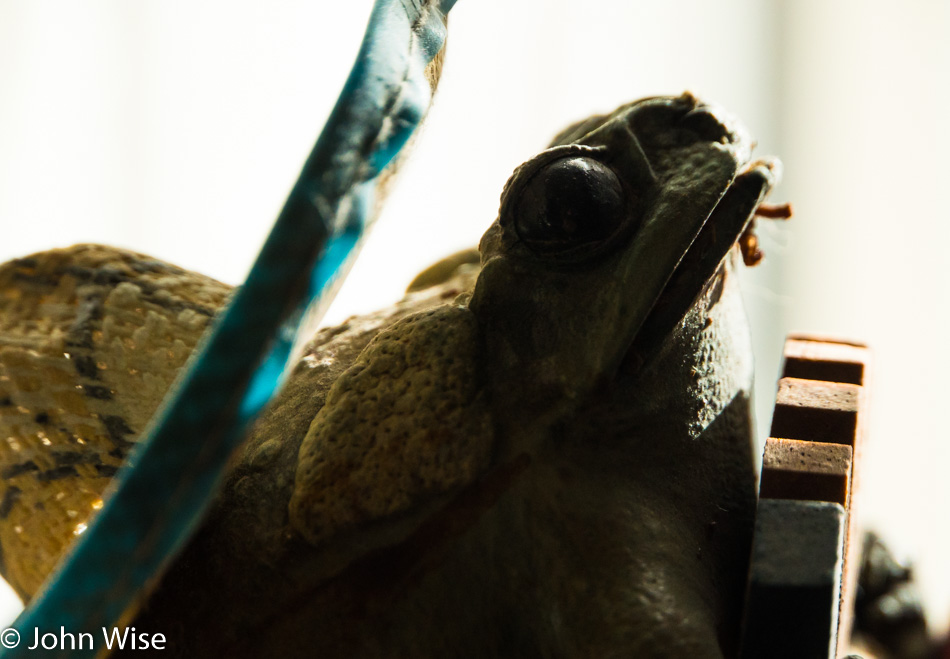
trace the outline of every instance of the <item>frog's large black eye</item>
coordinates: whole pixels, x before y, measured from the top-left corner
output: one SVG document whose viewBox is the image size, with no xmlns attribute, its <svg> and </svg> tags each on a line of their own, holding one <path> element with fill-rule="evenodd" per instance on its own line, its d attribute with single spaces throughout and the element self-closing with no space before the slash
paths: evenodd
<svg viewBox="0 0 950 659">
<path fill-rule="evenodd" d="M 567 252 L 585 252 L 612 237 L 626 221 L 628 210 L 622 184 L 612 169 L 591 157 L 570 156 L 553 160 L 534 173 L 522 190 L 515 209 L 514 224 L 519 237 L 531 250 L 543 255 L 552 255 Z"/>
</svg>

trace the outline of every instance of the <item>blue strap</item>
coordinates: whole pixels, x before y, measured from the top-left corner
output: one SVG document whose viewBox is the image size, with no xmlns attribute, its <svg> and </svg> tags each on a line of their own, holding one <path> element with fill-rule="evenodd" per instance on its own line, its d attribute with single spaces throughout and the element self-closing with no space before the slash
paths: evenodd
<svg viewBox="0 0 950 659">
<path fill-rule="evenodd" d="M 2 653 L 3 658 L 25 657 L 33 629 L 91 633 L 129 619 L 167 565 L 196 529 L 210 503 L 228 458 L 239 444 L 249 423 L 278 389 L 300 319 L 314 302 L 324 309 L 374 218 L 379 173 L 391 162 L 423 119 L 432 97 L 424 69 L 443 45 L 446 33 L 445 16 L 454 0 L 376 0 L 360 52 L 338 101 L 248 277 L 192 359 L 188 371 L 158 411 L 97 517 L 14 625 L 27 639 L 19 647 Z M 70 652 L 75 656 L 91 656 L 92 650 Z"/>
</svg>

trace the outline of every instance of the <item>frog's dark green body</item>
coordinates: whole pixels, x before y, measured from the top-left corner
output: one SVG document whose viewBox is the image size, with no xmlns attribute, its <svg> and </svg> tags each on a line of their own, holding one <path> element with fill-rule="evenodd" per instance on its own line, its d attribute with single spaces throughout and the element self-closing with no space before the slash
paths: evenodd
<svg viewBox="0 0 950 659">
<path fill-rule="evenodd" d="M 139 612 L 136 628 L 166 634 L 171 656 L 468 657 L 717 657 L 734 655 L 755 500 L 750 405 L 752 370 L 748 332 L 738 290 L 734 244 L 773 182 L 770 163 L 750 163 L 748 139 L 691 96 L 645 100 L 577 125 L 559 135 L 556 146 L 519 168 L 506 188 L 500 215 L 481 242 L 480 269 L 461 258 L 394 307 L 319 333 L 238 457 L 211 517 Z"/>
</svg>

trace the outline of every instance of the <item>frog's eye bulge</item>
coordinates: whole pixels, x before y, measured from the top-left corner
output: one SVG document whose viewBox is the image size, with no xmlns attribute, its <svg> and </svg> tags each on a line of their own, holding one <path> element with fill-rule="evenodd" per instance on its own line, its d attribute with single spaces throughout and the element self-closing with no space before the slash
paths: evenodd
<svg viewBox="0 0 950 659">
<path fill-rule="evenodd" d="M 525 184 L 515 208 L 515 227 L 521 239 L 532 250 L 541 254 L 555 253 L 600 243 L 609 238 L 621 227 L 626 218 L 627 205 L 622 184 L 617 176 L 609 167 L 589 157 L 577 156 L 557 159 L 541 168 Z"/>
<path fill-rule="evenodd" d="M 537 256 L 562 264 L 582 263 L 604 255 L 619 246 L 636 232 L 656 186 L 657 178 L 640 142 L 627 121 L 598 116 L 570 127 L 555 140 L 555 145 L 515 170 L 502 196 L 499 224 L 513 230 L 518 240 Z M 583 144 L 559 143 L 563 138 L 582 136 Z"/>
<path fill-rule="evenodd" d="M 635 230 L 645 191 L 607 161 L 605 149 L 576 145 L 566 145 L 552 148 L 515 170 L 502 196 L 499 223 L 533 254 L 545 260 L 563 264 L 586 262 L 609 251 Z"/>
</svg>

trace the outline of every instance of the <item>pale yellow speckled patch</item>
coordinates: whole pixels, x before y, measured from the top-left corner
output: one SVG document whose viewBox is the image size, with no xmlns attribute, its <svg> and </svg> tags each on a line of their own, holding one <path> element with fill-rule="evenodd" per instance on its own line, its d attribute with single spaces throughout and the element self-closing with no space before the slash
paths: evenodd
<svg viewBox="0 0 950 659">
<path fill-rule="evenodd" d="M 466 307 L 446 305 L 405 318 L 377 336 L 331 387 L 324 406 L 314 419 L 301 446 L 290 510 L 291 520 L 297 530 L 315 545 L 368 521 L 403 512 L 429 496 L 461 487 L 473 481 L 489 462 L 492 438 L 489 416 L 479 389 L 477 373 L 478 335 L 475 319 Z"/>
<path fill-rule="evenodd" d="M 71 542 L 101 505 L 101 495 L 150 418 L 215 313 L 225 304 L 230 288 L 211 279 L 138 254 L 102 246 L 82 245 L 35 255 L 0 265 L 0 530 L 4 577 L 26 599 L 37 590 Z"/>
</svg>

